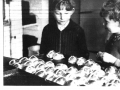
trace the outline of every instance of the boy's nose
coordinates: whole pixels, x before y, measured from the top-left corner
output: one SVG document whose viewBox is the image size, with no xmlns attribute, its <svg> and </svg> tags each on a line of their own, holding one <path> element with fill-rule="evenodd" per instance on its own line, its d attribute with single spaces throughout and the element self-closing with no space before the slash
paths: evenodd
<svg viewBox="0 0 120 90">
<path fill-rule="evenodd" d="M 62 21 L 63 17 L 63 14 L 60 14 L 60 18 Z"/>
</svg>

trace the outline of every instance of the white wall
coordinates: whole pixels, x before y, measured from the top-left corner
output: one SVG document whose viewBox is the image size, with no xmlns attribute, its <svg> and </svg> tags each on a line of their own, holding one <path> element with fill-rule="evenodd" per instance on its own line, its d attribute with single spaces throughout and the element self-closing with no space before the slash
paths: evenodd
<svg viewBox="0 0 120 90">
<path fill-rule="evenodd" d="M 22 35 L 23 33 L 22 30 L 23 32 L 22 27 L 22 20 L 21 5 L 21 0 L 12 0 L 9 5 L 9 8 L 5 10 L 10 11 L 9 13 L 6 13 L 10 16 L 8 20 L 10 21 L 10 24 L 8 25 L 4 25 L 4 29 L 3 27 L 4 31 L 3 29 L 4 34 L 3 39 L 4 37 L 4 56 L 9 57 L 15 58 L 19 58 L 22 57 L 22 48 L 23 50 L 22 45 Z"/>
</svg>

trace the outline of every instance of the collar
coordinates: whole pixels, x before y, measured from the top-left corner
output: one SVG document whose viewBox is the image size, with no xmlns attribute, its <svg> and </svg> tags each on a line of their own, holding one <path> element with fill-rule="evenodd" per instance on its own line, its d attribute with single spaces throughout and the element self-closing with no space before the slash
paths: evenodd
<svg viewBox="0 0 120 90">
<path fill-rule="evenodd" d="M 69 31 L 73 29 L 71 29 L 74 25 L 72 24 L 74 24 L 72 20 L 70 19 L 69 23 L 68 24 L 64 29 L 63 31 Z M 58 30 L 60 31 L 57 26 L 57 24 L 58 23 L 55 22 L 51 23 L 50 27 L 52 25 L 53 28 L 56 28 L 54 29 L 55 31 Z"/>
<path fill-rule="evenodd" d="M 111 38 L 114 42 L 120 40 L 120 34 L 115 33 L 113 35 L 112 33 L 110 40 Z"/>
<path fill-rule="evenodd" d="M 62 31 L 67 27 L 70 22 L 70 19 L 66 24 L 62 26 L 62 25 L 57 24 L 57 28 L 58 27 L 60 31 Z"/>
</svg>

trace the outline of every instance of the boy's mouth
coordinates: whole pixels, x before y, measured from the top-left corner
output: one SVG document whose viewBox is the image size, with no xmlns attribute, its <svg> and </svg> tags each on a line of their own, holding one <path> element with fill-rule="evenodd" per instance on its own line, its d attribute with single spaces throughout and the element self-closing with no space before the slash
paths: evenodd
<svg viewBox="0 0 120 90">
<path fill-rule="evenodd" d="M 57 20 L 60 22 L 65 22 L 62 20 Z"/>
<path fill-rule="evenodd" d="M 62 23 L 66 21 L 64 21 L 60 20 L 57 22 Z"/>
</svg>

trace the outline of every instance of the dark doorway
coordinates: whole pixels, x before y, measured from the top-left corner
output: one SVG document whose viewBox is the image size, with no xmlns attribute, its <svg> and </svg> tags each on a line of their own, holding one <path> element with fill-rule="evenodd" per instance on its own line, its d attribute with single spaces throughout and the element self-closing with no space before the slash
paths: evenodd
<svg viewBox="0 0 120 90">
<path fill-rule="evenodd" d="M 26 25 L 36 23 L 36 16 L 34 14 L 30 13 L 30 6 L 28 1 L 26 1 L 22 0 L 22 25 Z"/>
</svg>

